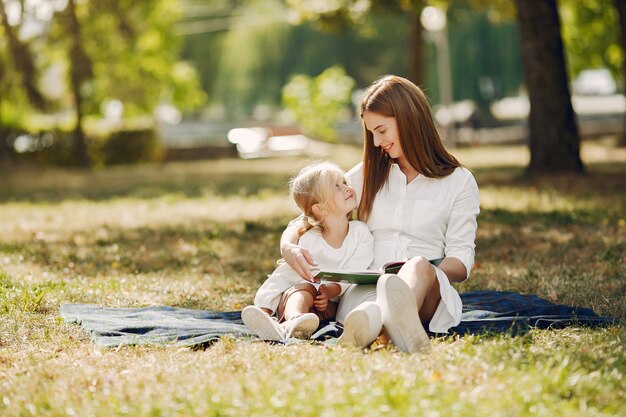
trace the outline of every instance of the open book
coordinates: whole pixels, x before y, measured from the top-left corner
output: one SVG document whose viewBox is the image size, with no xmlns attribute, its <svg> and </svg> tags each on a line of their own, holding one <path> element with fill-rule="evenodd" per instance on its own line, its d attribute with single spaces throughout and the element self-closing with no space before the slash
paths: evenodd
<svg viewBox="0 0 626 417">
<path fill-rule="evenodd" d="M 351 271 L 347 270 L 321 270 L 314 275 L 321 280 L 338 282 L 342 282 L 358 284 L 375 284 L 381 275 L 389 273 L 397 273 L 406 261 L 391 261 L 386 263 L 378 270 Z M 438 266 L 444 258 L 429 260 L 433 265 Z"/>
</svg>

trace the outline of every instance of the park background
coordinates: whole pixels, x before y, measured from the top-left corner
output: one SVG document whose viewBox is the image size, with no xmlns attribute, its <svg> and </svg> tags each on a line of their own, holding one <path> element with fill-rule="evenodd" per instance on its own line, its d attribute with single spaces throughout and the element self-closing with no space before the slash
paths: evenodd
<svg viewBox="0 0 626 417">
<path fill-rule="evenodd" d="M 626 406 L 624 319 L 626 315 L 625 248 L 624 31 L 626 1 L 548 1 L 381 1 L 0 0 L 0 414 L 9 416 L 114 415 L 481 415 L 618 416 Z M 239 310 L 252 301 L 256 289 L 276 264 L 280 233 L 295 211 L 285 188 L 288 178 L 311 159 L 328 158 L 348 169 L 360 160 L 360 125 L 353 109 L 360 90 L 385 73 L 403 74 L 426 88 L 447 146 L 476 176 L 481 192 L 476 264 L 470 280 L 457 286 L 460 292 L 485 289 L 535 294 L 556 303 L 588 307 L 617 321 L 611 326 L 593 329 L 584 327 L 434 339 L 431 356 L 406 355 L 391 349 L 365 352 L 307 344 L 282 346 L 225 338 L 204 350 L 140 346 L 100 349 L 79 327 L 58 318 L 63 303 L 88 303 L 112 307 L 169 306 L 222 311 Z M 445 11 L 445 28 L 426 31 L 420 16 L 430 6 Z"/>
</svg>

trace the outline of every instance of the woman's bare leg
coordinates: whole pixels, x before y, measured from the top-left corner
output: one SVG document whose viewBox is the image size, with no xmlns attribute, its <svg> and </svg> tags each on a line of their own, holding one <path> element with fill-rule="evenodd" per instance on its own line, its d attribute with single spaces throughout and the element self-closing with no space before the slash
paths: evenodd
<svg viewBox="0 0 626 417">
<path fill-rule="evenodd" d="M 406 262 L 398 273 L 398 274 L 407 284 L 411 290 L 416 300 L 420 318 L 422 322 L 429 321 L 433 316 L 438 306 L 441 299 L 439 284 L 434 266 L 424 257 L 415 257 Z"/>
</svg>

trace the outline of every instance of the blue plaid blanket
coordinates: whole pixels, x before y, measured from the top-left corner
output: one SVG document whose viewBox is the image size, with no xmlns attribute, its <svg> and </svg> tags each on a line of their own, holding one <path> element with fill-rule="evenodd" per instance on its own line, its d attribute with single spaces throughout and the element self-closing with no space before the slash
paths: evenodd
<svg viewBox="0 0 626 417">
<path fill-rule="evenodd" d="M 116 347 L 120 345 L 144 345 L 173 344 L 178 346 L 205 347 L 227 334 L 236 337 L 254 337 L 242 323 L 240 311 L 226 312 L 215 312 L 162 306 L 138 308 L 109 308 L 83 304 L 63 304 L 60 310 L 61 317 L 67 322 L 79 324 L 89 334 L 96 345 L 106 347 Z M 589 326 L 602 326 L 618 323 L 615 319 L 599 316 L 588 308 L 554 304 L 537 296 L 495 291 L 478 291 L 461 294 L 463 313 L 460 325 L 449 330 L 451 334 L 510 333 L 519 334 L 526 332 L 532 327 L 544 329 L 551 328 L 561 328 L 574 325 Z M 322 341 L 338 337 L 342 329 L 333 322 L 323 324 L 312 338 Z"/>
</svg>

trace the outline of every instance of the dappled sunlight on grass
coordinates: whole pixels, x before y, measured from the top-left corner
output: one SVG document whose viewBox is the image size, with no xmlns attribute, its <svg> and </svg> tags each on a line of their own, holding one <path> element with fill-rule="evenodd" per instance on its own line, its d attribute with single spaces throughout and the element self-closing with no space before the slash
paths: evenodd
<svg viewBox="0 0 626 417">
<path fill-rule="evenodd" d="M 617 325 L 597 330 L 573 326 L 562 330 L 532 330 L 524 335 L 490 334 L 434 338 L 432 355 L 407 355 L 390 348 L 364 352 L 310 343 L 286 346 L 225 338 L 207 349 L 196 351 L 171 347 L 121 347 L 110 351 L 96 348 L 79 326 L 63 323 L 57 313 L 63 303 L 89 303 L 112 307 L 131 307 L 161 305 L 224 311 L 239 310 L 253 301 L 255 291 L 277 264 L 280 233 L 295 211 L 287 193 L 286 181 L 305 163 L 305 159 L 233 160 L 121 167 L 86 175 L 77 171 L 14 172 L 0 187 L 0 414 L 4 416 L 117 415 L 345 416 L 413 415 L 498 416 L 525 415 L 564 416 L 617 416 L 626 405 L 626 354 L 624 350 L 626 310 L 626 252 L 625 195 L 626 155 L 597 143 L 585 143 L 584 152 L 590 174 L 583 177 L 554 176 L 541 179 L 520 178 L 528 156 L 525 146 L 457 149 L 453 152 L 474 171 L 481 190 L 482 211 L 479 217 L 475 267 L 469 280 L 457 286 L 460 292 L 487 289 L 536 294 L 557 303 L 592 307 L 596 312 L 622 320 Z M 358 147 L 331 147 L 330 158 L 349 167 L 361 157 Z"/>
</svg>

